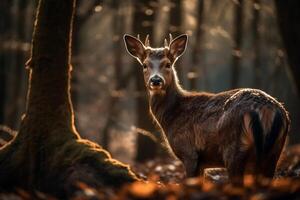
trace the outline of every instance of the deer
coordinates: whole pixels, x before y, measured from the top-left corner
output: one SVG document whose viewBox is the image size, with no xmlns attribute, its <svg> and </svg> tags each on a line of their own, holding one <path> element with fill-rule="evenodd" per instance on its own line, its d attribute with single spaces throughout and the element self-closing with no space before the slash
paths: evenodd
<svg viewBox="0 0 300 200">
<path fill-rule="evenodd" d="M 257 178 L 260 177 L 273 178 L 278 161 L 286 143 L 290 125 L 289 115 L 284 106 L 273 97 L 259 89 L 243 88 L 216 93 L 188 91 L 183 89 L 179 83 L 175 67 L 176 61 L 184 54 L 188 41 L 188 35 L 184 34 L 173 39 L 171 35 L 168 42 L 165 38 L 163 47 L 155 48 L 151 47 L 148 34 L 144 43 L 139 38 L 126 34 L 123 39 L 128 53 L 138 61 L 142 67 L 145 85 L 148 94 L 150 114 L 161 130 L 171 150 L 182 163 L 187 177 L 194 177 L 202 174 L 204 169 L 214 167 L 221 167 L 227 170 L 229 180 L 236 184 L 243 184 L 243 178 L 246 172 Z"/>
</svg>

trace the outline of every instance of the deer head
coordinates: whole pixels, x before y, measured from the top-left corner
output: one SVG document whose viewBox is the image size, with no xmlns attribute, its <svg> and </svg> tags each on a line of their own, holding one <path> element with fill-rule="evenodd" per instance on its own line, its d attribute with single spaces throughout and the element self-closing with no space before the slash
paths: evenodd
<svg viewBox="0 0 300 200">
<path fill-rule="evenodd" d="M 150 47 L 149 36 L 146 37 L 145 43 L 142 43 L 140 39 L 129 35 L 124 35 L 124 39 L 126 48 L 129 54 L 135 58 L 142 65 L 143 69 L 145 83 L 148 90 L 151 94 L 164 94 L 167 89 L 176 81 L 176 72 L 174 66 L 176 61 L 185 51 L 188 39 L 188 36 L 185 34 L 172 39 L 171 34 L 169 44 L 165 38 L 165 42 L 164 47 L 156 48 Z"/>
</svg>

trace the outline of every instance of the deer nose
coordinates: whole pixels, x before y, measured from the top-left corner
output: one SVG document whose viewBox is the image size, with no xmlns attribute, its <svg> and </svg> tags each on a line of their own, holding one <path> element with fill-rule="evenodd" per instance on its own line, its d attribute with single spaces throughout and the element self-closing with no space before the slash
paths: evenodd
<svg viewBox="0 0 300 200">
<path fill-rule="evenodd" d="M 163 82 L 163 79 L 160 77 L 156 75 L 154 76 L 150 79 L 150 85 L 153 86 L 162 86 Z"/>
</svg>

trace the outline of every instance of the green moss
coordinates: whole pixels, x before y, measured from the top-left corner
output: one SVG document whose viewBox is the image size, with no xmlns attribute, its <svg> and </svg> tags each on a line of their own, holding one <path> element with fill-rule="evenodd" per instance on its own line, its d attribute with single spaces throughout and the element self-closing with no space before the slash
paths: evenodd
<svg viewBox="0 0 300 200">
<path fill-rule="evenodd" d="M 50 169 L 56 169 L 64 171 L 64 169 L 74 166 L 79 164 L 83 166 L 87 165 L 97 171 L 97 175 L 100 179 L 99 181 L 105 185 L 109 184 L 110 185 L 117 186 L 123 183 L 130 182 L 138 179 L 129 168 L 128 166 L 114 159 L 112 159 L 109 153 L 101 148 L 100 146 L 90 141 L 81 139 L 74 140 L 68 141 L 61 147 L 54 148 L 58 151 L 50 158 L 51 162 L 49 162 L 50 166 Z"/>
<path fill-rule="evenodd" d="M 4 148 L 0 152 L 0 188 L 9 190 L 15 187 L 21 187 L 29 189 L 36 189 L 59 196 L 63 195 L 70 195 L 77 189 L 73 186 L 79 182 L 83 182 L 93 187 L 105 186 L 118 187 L 124 184 L 138 180 L 134 173 L 130 170 L 129 166 L 111 158 L 110 154 L 95 143 L 82 139 L 72 139 L 64 140 L 62 137 L 55 145 L 51 142 L 36 143 L 28 148 L 28 141 L 24 140 L 21 144 L 18 137 L 12 143 Z M 29 155 L 30 149 L 37 149 L 33 155 Z"/>
</svg>

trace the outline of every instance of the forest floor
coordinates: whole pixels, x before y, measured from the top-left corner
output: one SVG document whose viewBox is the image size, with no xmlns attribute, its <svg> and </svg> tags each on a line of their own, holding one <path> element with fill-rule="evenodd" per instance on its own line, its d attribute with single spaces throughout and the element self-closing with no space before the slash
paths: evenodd
<svg viewBox="0 0 300 200">
<path fill-rule="evenodd" d="M 207 200 L 220 199 L 224 200 L 231 199 L 240 200 L 238 199 L 261 200 L 281 200 L 300 199 L 300 145 L 296 145 L 288 148 L 285 153 L 282 163 L 276 174 L 276 177 L 272 180 L 264 180 L 259 186 L 254 183 L 253 177 L 249 176 L 245 176 L 244 181 L 244 186 L 234 187 L 227 182 L 226 174 L 221 170 L 212 170 L 205 174 L 205 178 L 201 177 L 185 179 L 182 165 L 179 161 L 172 159 L 157 159 L 141 164 L 137 164 L 131 167 L 143 181 L 133 183 L 118 189 L 106 188 L 92 188 L 82 183 L 77 183 L 79 190 L 71 199 L 76 200 L 139 200 L 143 199 L 152 200 Z M 18 189 L 15 194 L 0 194 L 0 199 L 14 200 L 25 199 L 33 199 L 26 191 Z M 48 195 L 36 191 L 35 199 L 56 199 Z"/>
</svg>

